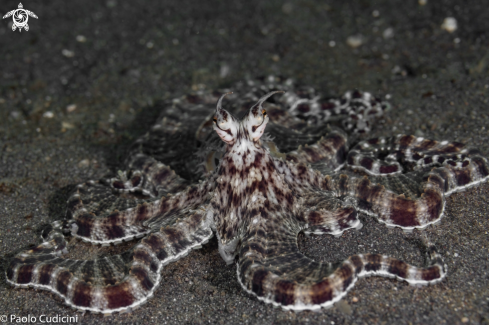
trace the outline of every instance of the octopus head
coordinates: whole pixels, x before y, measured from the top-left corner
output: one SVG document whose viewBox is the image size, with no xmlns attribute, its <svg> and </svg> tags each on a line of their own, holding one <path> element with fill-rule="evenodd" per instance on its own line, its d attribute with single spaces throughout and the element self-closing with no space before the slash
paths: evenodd
<svg viewBox="0 0 489 325">
<path fill-rule="evenodd" d="M 223 94 L 218 102 L 214 120 L 213 128 L 224 142 L 230 145 L 232 145 L 240 141 L 246 140 L 250 141 L 257 142 L 263 134 L 269 119 L 265 109 L 263 109 L 262 105 L 268 98 L 277 93 L 281 93 L 283 91 L 275 91 L 267 94 L 258 100 L 258 102 L 250 108 L 249 112 L 240 120 L 237 119 L 224 109 L 222 107 L 222 101 L 224 97 L 230 93 Z"/>
</svg>

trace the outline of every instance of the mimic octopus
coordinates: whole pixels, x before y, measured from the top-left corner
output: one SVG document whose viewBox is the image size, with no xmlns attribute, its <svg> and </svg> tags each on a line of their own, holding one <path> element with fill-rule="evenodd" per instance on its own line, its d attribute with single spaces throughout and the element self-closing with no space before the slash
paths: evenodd
<svg viewBox="0 0 489 325">
<path fill-rule="evenodd" d="M 56 221 L 42 233 L 42 243 L 15 256 L 6 271 L 7 281 L 16 287 L 32 287 L 49 290 L 60 296 L 66 304 L 76 309 L 107 314 L 130 311 L 152 297 L 162 280 L 160 271 L 167 264 L 178 260 L 216 236 L 220 254 L 227 264 L 236 263 L 238 280 L 243 289 L 265 302 L 290 310 L 312 310 L 330 306 L 345 296 L 359 278 L 372 275 L 392 277 L 417 285 L 431 284 L 442 280 L 447 275 L 447 267 L 433 245 L 427 242 L 428 264 L 424 267 L 416 267 L 394 258 L 378 254 L 353 255 L 336 265 L 317 262 L 300 253 L 297 243 L 298 233 L 341 235 L 344 231 L 362 228 L 359 213 L 365 213 L 389 227 L 398 227 L 407 232 L 438 223 L 444 214 L 446 197 L 452 193 L 488 180 L 489 171 L 487 161 L 478 151 L 458 142 L 434 141 L 410 135 L 365 139 L 365 135 L 390 104 L 365 92 L 352 91 L 339 98 L 323 98 L 311 88 L 294 86 L 292 80 L 274 77 L 236 84 L 232 90 L 240 90 L 239 95 L 225 91 L 202 92 L 169 101 L 157 123 L 133 145 L 126 161 L 126 170 L 115 177 L 79 184 L 68 200 L 65 220 Z M 61 257 L 67 250 L 66 234 L 94 244 L 111 245 L 143 237 L 133 248 L 123 254 L 89 260 L 75 260 Z"/>
</svg>

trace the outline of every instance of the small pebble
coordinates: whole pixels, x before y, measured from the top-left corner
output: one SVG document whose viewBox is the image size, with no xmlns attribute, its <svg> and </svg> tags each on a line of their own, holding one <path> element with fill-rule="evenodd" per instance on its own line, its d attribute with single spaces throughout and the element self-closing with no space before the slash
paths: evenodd
<svg viewBox="0 0 489 325">
<path fill-rule="evenodd" d="M 292 3 L 288 2 L 282 5 L 282 9 L 283 13 L 288 14 L 292 13 L 294 8 L 293 7 Z"/>
<path fill-rule="evenodd" d="M 78 164 L 78 167 L 81 168 L 87 168 L 90 164 L 90 163 L 89 159 L 83 159 L 85 160 L 81 160 Z"/>
<path fill-rule="evenodd" d="M 359 301 L 360 300 L 356 297 L 353 297 L 352 300 L 353 303 L 355 303 Z"/>
<path fill-rule="evenodd" d="M 336 306 L 343 314 L 350 315 L 353 313 L 351 306 L 344 300 L 341 300 L 336 303 Z"/>
<path fill-rule="evenodd" d="M 67 112 L 70 113 L 76 110 L 77 106 L 76 104 L 71 104 L 67 106 L 66 109 Z"/>
<path fill-rule="evenodd" d="M 356 48 L 362 45 L 363 43 L 363 36 L 361 35 L 352 35 L 347 38 L 347 41 L 346 41 L 349 46 L 353 48 Z"/>
<path fill-rule="evenodd" d="M 43 117 L 48 118 L 50 119 L 54 117 L 54 113 L 50 111 L 48 111 L 44 113 L 43 116 Z"/>
<path fill-rule="evenodd" d="M 422 6 L 426 5 L 427 4 L 427 0 L 418 0 L 418 4 Z"/>
<path fill-rule="evenodd" d="M 224 78 L 228 76 L 229 74 L 231 69 L 229 65 L 227 64 L 222 64 L 220 68 L 220 74 L 219 72 L 220 78 Z"/>
<path fill-rule="evenodd" d="M 86 38 L 85 36 L 81 35 L 77 35 L 76 38 L 77 41 L 81 43 L 85 43 L 87 39 Z"/>
<path fill-rule="evenodd" d="M 75 54 L 74 51 L 69 50 L 67 49 L 63 49 L 62 51 L 62 55 L 69 58 L 74 57 Z"/>
<path fill-rule="evenodd" d="M 455 31 L 457 28 L 457 21 L 455 18 L 451 17 L 446 17 L 448 18 L 445 18 L 442 25 L 441 24 L 441 28 L 451 33 Z"/>
<path fill-rule="evenodd" d="M 62 129 L 73 129 L 74 127 L 75 126 L 71 123 L 62 121 Z"/>
<path fill-rule="evenodd" d="M 388 28 L 383 31 L 383 38 L 385 39 L 389 39 L 394 37 L 394 29 L 391 27 Z"/>
<path fill-rule="evenodd" d="M 470 320 L 466 317 L 464 317 L 461 319 L 462 323 L 468 323 L 469 321 Z"/>
</svg>

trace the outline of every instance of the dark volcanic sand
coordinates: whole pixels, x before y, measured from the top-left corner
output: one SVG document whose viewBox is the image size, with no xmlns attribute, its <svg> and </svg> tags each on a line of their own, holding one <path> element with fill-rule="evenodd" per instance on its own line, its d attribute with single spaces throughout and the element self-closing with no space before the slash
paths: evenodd
<svg viewBox="0 0 489 325">
<path fill-rule="evenodd" d="M 9 287 L 3 274 L 10 257 L 37 242 L 42 225 L 61 218 L 69 191 L 78 183 L 117 171 L 127 145 L 143 133 L 157 116 L 161 100 L 181 95 L 201 86 L 213 89 L 247 77 L 275 74 L 293 77 L 303 84 L 313 85 L 329 95 L 338 95 L 349 89 L 357 88 L 383 95 L 390 94 L 393 108 L 373 131 L 372 137 L 409 133 L 439 140 L 447 139 L 471 143 L 489 157 L 489 67 L 488 37 L 489 15 L 485 1 L 429 1 L 423 6 L 414 1 L 187 1 L 108 1 L 30 1 L 23 8 L 33 11 L 40 19 L 29 18 L 30 32 L 11 32 L 11 18 L 0 21 L 0 247 L 2 252 L 0 286 L 0 315 L 78 315 L 51 293 Z M 263 324 L 278 323 L 369 324 L 424 324 L 489 323 L 488 255 L 489 243 L 488 198 L 489 184 L 450 196 L 441 225 L 423 231 L 438 247 L 448 266 L 448 277 L 438 285 L 420 288 L 385 278 L 361 279 L 341 303 L 328 310 L 296 313 L 274 308 L 245 293 L 237 283 L 235 266 L 226 266 L 218 253 L 215 239 L 203 248 L 164 269 L 164 281 L 150 301 L 132 313 L 105 317 L 91 314 L 79 315 L 79 322 L 89 324 L 114 323 L 136 324 L 157 323 Z M 360 232 L 347 232 L 339 239 L 328 236 L 299 237 L 300 247 L 305 254 L 320 261 L 338 261 L 356 253 L 370 252 L 388 254 L 416 265 L 425 263 L 419 232 L 408 236 L 398 229 L 389 230 L 367 216 L 362 216 L 365 226 Z M 101 249 L 75 241 L 74 255 L 88 258 L 115 252 L 114 248 Z M 451 34 L 440 27 L 445 17 L 456 17 L 459 28 Z M 356 49 L 346 44 L 347 37 L 361 34 L 364 43 Z M 17 8 L 18 1 L 1 1 L 0 15 Z M 67 112 L 66 106 L 76 104 L 75 111 Z"/>
</svg>

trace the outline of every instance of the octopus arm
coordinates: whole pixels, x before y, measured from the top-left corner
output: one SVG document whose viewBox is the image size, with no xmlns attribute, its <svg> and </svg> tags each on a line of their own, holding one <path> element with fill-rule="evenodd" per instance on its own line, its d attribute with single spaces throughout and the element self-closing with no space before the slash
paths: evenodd
<svg viewBox="0 0 489 325">
<path fill-rule="evenodd" d="M 123 254 L 86 261 L 66 259 L 60 257 L 66 246 L 63 236 L 57 231 L 52 232 L 47 241 L 32 249 L 23 252 L 14 257 L 6 272 L 8 282 L 15 286 L 22 287 L 29 286 L 54 292 L 58 295 L 70 306 L 80 310 L 109 314 L 115 312 L 129 311 L 145 302 L 151 297 L 162 280 L 160 273 L 164 265 L 177 260 L 187 255 L 190 250 L 199 248 L 209 240 L 213 235 L 205 214 L 200 212 L 191 214 L 184 219 L 149 235 L 129 251 Z"/>
<path fill-rule="evenodd" d="M 328 234 L 336 236 L 341 236 L 343 232 L 349 229 L 361 229 L 363 225 L 359 220 L 355 202 L 350 198 L 337 198 L 330 192 L 318 190 L 308 192 L 302 195 L 300 199 L 300 204 L 302 208 L 296 215 L 296 219 L 301 223 L 304 233 L 309 234 Z"/>
<path fill-rule="evenodd" d="M 88 182 L 78 187 L 76 192 L 69 198 L 66 226 L 72 235 L 88 242 L 105 245 L 121 243 L 149 233 L 162 226 L 170 225 L 187 213 L 205 206 L 210 199 L 209 194 L 213 186 L 213 178 L 188 187 L 184 190 L 173 195 L 165 196 L 151 201 L 122 197 L 114 194 L 111 188 L 99 182 Z"/>
<path fill-rule="evenodd" d="M 188 186 L 188 182 L 180 177 L 168 166 L 160 162 L 153 158 L 142 153 L 135 154 L 137 155 L 132 155 L 127 164 L 127 169 L 130 171 L 125 174 L 120 174 L 118 178 L 114 178 L 110 180 L 112 187 L 120 191 L 131 192 L 135 192 L 139 191 L 147 195 L 156 197 L 170 193 L 176 193 L 183 190 Z"/>
<path fill-rule="evenodd" d="M 322 137 L 315 143 L 309 146 L 307 145 L 301 146 L 296 150 L 286 154 L 286 161 L 294 163 L 311 164 L 318 167 L 322 164 L 322 168 L 332 171 L 340 169 L 344 165 L 348 143 L 346 134 L 340 130 L 334 130 L 324 137 Z"/>
<path fill-rule="evenodd" d="M 395 137 L 371 139 L 360 143 L 349 152 L 345 171 L 325 177 L 324 188 L 333 191 L 335 195 L 341 197 L 346 195 L 357 198 L 358 204 L 358 210 L 377 217 L 380 222 L 392 227 L 400 227 L 406 231 L 411 231 L 415 228 L 421 229 L 431 224 L 437 223 L 443 216 L 445 207 L 445 197 L 451 194 L 486 181 L 489 177 L 489 166 L 486 158 L 482 157 L 477 149 L 467 148 L 463 143 L 444 141 L 440 142 L 412 136 L 400 135 Z M 359 177 L 358 173 L 363 173 L 365 177 Z M 387 158 L 381 160 L 381 155 Z"/>
<path fill-rule="evenodd" d="M 441 257 L 433 246 L 429 246 L 429 261 L 428 266 L 421 268 L 410 265 L 397 259 L 377 254 L 357 255 L 351 256 L 336 266 L 326 263 L 317 262 L 303 255 L 297 247 L 297 235 L 300 230 L 296 227 L 276 229 L 265 224 L 255 231 L 251 231 L 242 240 L 237 267 L 238 279 L 242 287 L 262 301 L 276 305 L 288 310 L 314 310 L 332 305 L 346 295 L 360 277 L 374 275 L 379 276 L 394 277 L 414 285 L 424 285 L 437 282 L 444 278 L 446 274 L 446 268 Z"/>
<path fill-rule="evenodd" d="M 324 176 L 322 173 L 333 173 L 344 165 L 347 146 L 347 140 L 346 136 L 343 132 L 338 130 L 330 133 L 311 146 L 300 146 L 297 150 L 290 152 L 285 155 L 285 159 L 274 158 L 275 167 L 278 172 L 284 175 L 285 182 L 299 194 L 309 193 L 312 190 L 325 189 Z"/>
<path fill-rule="evenodd" d="M 363 225 L 358 218 L 357 211 L 353 206 L 343 208 L 339 208 L 335 210 L 324 209 L 308 211 L 302 214 L 301 217 L 307 222 L 307 229 L 304 229 L 304 233 L 309 234 L 314 234 L 319 235 L 324 234 L 328 234 L 336 236 L 341 236 L 344 231 L 351 229 L 361 229 Z"/>
</svg>

